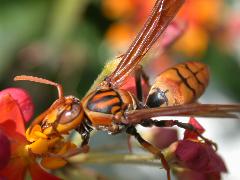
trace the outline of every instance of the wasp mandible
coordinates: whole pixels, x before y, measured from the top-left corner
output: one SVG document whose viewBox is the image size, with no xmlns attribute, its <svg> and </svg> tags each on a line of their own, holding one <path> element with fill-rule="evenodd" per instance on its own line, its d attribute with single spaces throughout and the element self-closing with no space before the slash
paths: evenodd
<svg viewBox="0 0 240 180">
<path fill-rule="evenodd" d="M 75 130 L 79 132 L 82 138 L 81 148 L 88 147 L 91 130 L 97 130 L 106 131 L 111 134 L 115 134 L 125 132 L 135 137 L 143 147 L 162 161 L 163 166 L 167 172 L 167 178 L 170 179 L 170 169 L 160 149 L 157 148 L 142 138 L 140 134 L 137 132 L 136 125 L 141 125 L 145 127 L 149 127 L 153 126 L 160 127 L 171 127 L 175 125 L 187 129 L 197 132 L 189 123 L 182 123 L 176 120 L 165 120 L 159 121 L 150 119 L 153 117 L 164 116 L 192 116 L 234 117 L 233 112 L 240 112 L 240 105 L 220 105 L 198 104 L 194 103 L 203 93 L 208 83 L 209 74 L 207 66 L 199 62 L 189 62 L 177 65 L 167 70 L 158 76 L 155 83 L 152 86 L 147 99 L 143 101 L 140 88 L 138 90 L 137 96 L 121 88 L 127 78 L 130 74 L 134 73 L 141 77 L 141 71 L 137 70 L 138 65 L 148 51 L 164 31 L 176 14 L 184 2 L 184 0 L 157 0 L 153 8 L 152 12 L 142 29 L 138 34 L 126 53 L 122 56 L 119 64 L 113 72 L 91 92 L 84 97 L 81 101 L 77 98 L 73 96 L 64 96 L 63 89 L 60 84 L 44 79 L 36 77 L 23 75 L 15 77 L 15 80 L 23 80 L 52 85 L 58 88 L 59 97 L 52 105 L 52 106 L 36 118 L 26 132 L 27 140 L 32 143 L 28 147 L 30 151 L 35 152 L 34 148 L 36 143 L 41 143 L 42 139 L 45 138 L 49 148 L 37 153 L 43 154 L 58 142 L 62 135 L 67 134 L 70 130 Z M 214 145 L 214 143 L 199 134 L 200 137 L 207 143 Z M 138 82 L 136 87 L 141 88 L 141 78 Z"/>
</svg>

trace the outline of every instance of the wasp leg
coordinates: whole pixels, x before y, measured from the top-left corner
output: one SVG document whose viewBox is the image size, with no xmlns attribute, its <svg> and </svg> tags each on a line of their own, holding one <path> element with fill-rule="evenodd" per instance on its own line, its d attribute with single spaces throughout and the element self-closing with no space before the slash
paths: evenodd
<svg viewBox="0 0 240 180">
<path fill-rule="evenodd" d="M 88 145 L 90 137 L 90 133 L 86 132 L 88 133 L 81 134 L 82 140 L 80 147 L 79 147 L 75 149 L 73 149 L 69 151 L 65 154 L 62 157 L 66 159 L 75 155 L 83 153 L 88 153 L 90 149 L 89 145 Z"/>
<path fill-rule="evenodd" d="M 88 145 L 90 137 L 90 134 L 92 130 L 92 129 L 87 123 L 89 122 L 84 122 L 84 123 L 75 129 L 81 136 L 82 140 L 80 147 L 81 150 L 85 153 L 89 152 L 89 147 Z"/>
<path fill-rule="evenodd" d="M 161 121 L 149 119 L 144 121 L 141 124 L 142 126 L 147 127 L 155 126 L 158 127 L 170 127 L 177 126 L 186 130 L 187 130 L 191 131 L 195 133 L 203 140 L 208 144 L 212 145 L 215 149 L 216 151 L 217 149 L 218 148 L 216 143 L 211 140 L 206 138 L 199 133 L 197 129 L 192 125 L 188 123 L 184 123 L 180 122 L 177 120 L 159 120 Z"/>
<path fill-rule="evenodd" d="M 82 138 L 81 147 L 87 146 L 89 142 L 90 136 L 90 134 L 88 133 L 83 134 L 81 136 Z"/>
<path fill-rule="evenodd" d="M 66 160 L 71 157 L 82 153 L 88 153 L 90 148 L 89 147 L 88 145 L 84 145 L 86 146 L 76 148 L 68 151 L 68 152 L 62 155 L 54 155 L 50 153 L 48 154 L 51 156 L 60 157 Z"/>
<path fill-rule="evenodd" d="M 169 180 L 171 179 L 170 174 L 170 168 L 165 158 L 160 149 L 157 148 L 142 138 L 140 134 L 139 134 L 134 126 L 131 126 L 127 128 L 126 132 L 129 134 L 134 136 L 143 147 L 151 153 L 155 155 L 156 157 L 160 158 L 161 161 L 164 168 L 167 172 L 167 179 Z"/>
<path fill-rule="evenodd" d="M 38 124 L 41 125 L 41 123 L 46 115 L 49 113 L 49 109 L 47 110 L 42 113 L 32 121 L 31 125 L 29 127 L 29 132 L 30 134 L 32 130 L 34 126 L 34 125 Z"/>
<path fill-rule="evenodd" d="M 143 94 L 142 80 L 142 78 L 147 85 L 149 89 L 150 86 L 149 83 L 149 79 L 145 72 L 144 71 L 141 65 L 138 65 L 134 71 L 135 79 L 136 88 L 137 98 L 139 101 L 143 102 L 144 99 L 142 98 L 144 97 Z"/>
<path fill-rule="evenodd" d="M 131 155 L 132 153 L 132 148 L 131 139 L 131 135 L 129 134 L 127 138 L 129 138 L 127 140 L 128 150 Z"/>
<path fill-rule="evenodd" d="M 143 97 L 144 98 L 143 91 L 142 82 L 142 78 L 146 84 L 149 90 L 150 87 L 149 82 L 149 78 L 145 72 L 144 71 L 142 65 L 137 65 L 134 71 L 135 81 L 136 90 L 137 96 L 138 101 L 142 102 L 144 101 Z M 131 154 L 132 152 L 132 146 L 130 141 L 131 135 L 129 135 L 128 140 L 128 149 Z M 141 107 L 142 107 L 142 104 L 139 103 L 138 106 Z"/>
</svg>

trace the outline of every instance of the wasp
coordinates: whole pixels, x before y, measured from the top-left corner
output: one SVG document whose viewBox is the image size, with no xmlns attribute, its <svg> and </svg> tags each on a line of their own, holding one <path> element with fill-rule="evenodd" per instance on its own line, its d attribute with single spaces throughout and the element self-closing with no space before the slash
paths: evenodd
<svg viewBox="0 0 240 180">
<path fill-rule="evenodd" d="M 52 106 L 36 118 L 26 132 L 26 137 L 31 144 L 27 147 L 33 152 L 37 152 L 35 144 L 41 144 L 44 138 L 48 145 L 46 149 L 38 152 L 40 154 L 45 153 L 58 142 L 62 135 L 69 133 L 72 129 L 78 131 L 82 137 L 81 148 L 88 147 L 91 131 L 95 130 L 106 131 L 110 134 L 115 134 L 124 132 L 135 137 L 140 144 L 148 151 L 160 159 L 167 173 L 168 180 L 170 179 L 170 169 L 160 149 L 157 148 L 145 140 L 137 131 L 136 125 L 141 125 L 145 127 L 168 127 L 177 126 L 197 132 L 189 123 L 182 123 L 176 120 L 154 120 L 150 118 L 161 116 L 186 116 L 235 117 L 233 112 L 240 112 L 240 104 L 232 105 L 200 104 L 194 102 L 203 94 L 208 83 L 209 75 L 207 66 L 199 62 L 188 62 L 177 65 L 160 74 L 156 79 L 150 90 L 147 99 L 143 100 L 141 85 L 141 79 L 143 76 L 143 72 L 138 70 L 139 63 L 147 52 L 158 39 L 175 16 L 185 0 L 157 0 L 154 6 L 151 14 L 131 45 L 125 54 L 120 57 L 121 59 L 115 70 L 109 75 L 92 91 L 85 96 L 81 101 L 77 98 L 73 96 L 64 96 L 63 89 L 60 84 L 42 78 L 24 75 L 16 76 L 14 80 L 23 80 L 52 85 L 57 87 L 59 96 Z M 136 82 L 137 92 L 136 96 L 128 91 L 121 88 L 130 74 L 135 74 L 138 80 Z M 213 145 L 215 144 L 199 134 L 204 141 Z"/>
</svg>

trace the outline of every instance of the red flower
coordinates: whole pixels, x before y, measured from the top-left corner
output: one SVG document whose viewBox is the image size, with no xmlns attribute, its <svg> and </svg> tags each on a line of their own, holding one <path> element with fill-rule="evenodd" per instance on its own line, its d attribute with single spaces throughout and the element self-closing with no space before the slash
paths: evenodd
<svg viewBox="0 0 240 180">
<path fill-rule="evenodd" d="M 179 174 L 178 175 L 178 180 L 220 180 L 221 178 L 220 174 L 218 173 L 208 173 L 204 174 L 199 172 L 193 171 L 184 171 Z"/>
<path fill-rule="evenodd" d="M 212 148 L 212 147 L 207 144 L 188 140 L 183 140 L 178 142 L 178 145 L 175 153 L 177 158 L 181 164 L 192 170 L 198 171 L 203 173 L 220 172 L 226 172 L 227 170 L 223 161 L 216 153 Z"/>
<path fill-rule="evenodd" d="M 135 77 L 132 75 L 133 76 L 129 76 L 126 81 L 126 82 L 122 87 L 121 85 L 121 89 L 127 90 L 128 91 L 135 95 L 137 94 L 135 81 Z M 146 98 L 149 90 L 149 87 L 146 81 L 142 80 L 141 85 L 142 83 L 143 94 L 144 98 Z"/>
<path fill-rule="evenodd" d="M 169 24 L 169 25 L 166 29 L 165 34 L 164 32 L 162 40 L 161 45 L 163 49 L 165 49 L 174 43 L 178 38 L 182 36 L 187 29 L 187 24 L 186 22 L 178 21 L 174 21 Z"/>
<path fill-rule="evenodd" d="M 220 173 L 223 172 L 227 172 L 226 166 L 225 166 L 224 162 L 208 142 L 204 142 L 200 140 L 197 134 L 189 130 L 185 130 L 184 139 L 174 142 L 167 150 L 171 151 L 169 161 L 170 161 L 176 175 L 180 180 L 203 180 L 207 179 L 212 180 L 218 180 L 221 178 Z M 199 124 L 195 118 L 190 118 L 189 122 L 200 134 L 204 132 L 204 128 Z M 175 167 L 180 167 L 180 170 Z"/>
<path fill-rule="evenodd" d="M 12 98 L 17 101 L 17 103 L 19 106 L 23 115 L 25 121 L 28 122 L 31 118 L 33 115 L 34 111 L 34 107 L 31 96 L 24 90 L 19 88 L 8 88 L 6 89 L 1 91 L 0 94 L 0 98 L 1 98 L 7 94 L 11 95 Z"/>
<path fill-rule="evenodd" d="M 0 157 L 1 161 L 0 162 L 0 169 L 4 168 L 6 166 L 10 159 L 10 143 L 8 139 L 3 133 L 3 132 L 0 131 Z"/>
<path fill-rule="evenodd" d="M 23 180 L 27 172 L 30 172 L 30 174 L 34 180 L 46 179 L 60 179 L 44 171 L 38 164 L 35 157 L 28 151 L 26 147 L 28 143 L 25 137 L 25 129 L 24 120 L 23 116 L 29 118 L 29 120 L 33 112 L 33 105 L 29 95 L 22 89 L 11 88 L 0 92 L 0 129 L 4 136 L 8 138 L 11 146 L 11 155 L 10 159 L 6 165 L 5 163 L 3 167 L 0 171 L 0 178 L 5 177 L 9 180 Z M 8 156 L 8 151 L 4 150 L 2 154 Z M 21 110 L 23 106 L 24 111 Z"/>
<path fill-rule="evenodd" d="M 195 118 L 191 117 L 190 116 L 189 124 L 191 124 L 198 132 L 198 133 L 202 134 L 205 130 L 198 122 Z M 198 138 L 198 134 L 194 132 L 189 130 L 185 130 L 184 135 L 184 139 L 196 139 Z"/>
</svg>

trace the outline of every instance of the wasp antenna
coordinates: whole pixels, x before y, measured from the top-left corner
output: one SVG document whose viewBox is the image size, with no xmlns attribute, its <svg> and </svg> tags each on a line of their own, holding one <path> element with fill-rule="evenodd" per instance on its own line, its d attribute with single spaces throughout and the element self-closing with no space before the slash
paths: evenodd
<svg viewBox="0 0 240 180">
<path fill-rule="evenodd" d="M 64 97 L 63 89 L 61 84 L 56 83 L 46 79 L 33 76 L 23 75 L 19 75 L 21 76 L 16 76 L 14 77 L 14 81 L 30 81 L 38 83 L 51 85 L 57 87 L 59 99 L 63 99 Z"/>
</svg>

